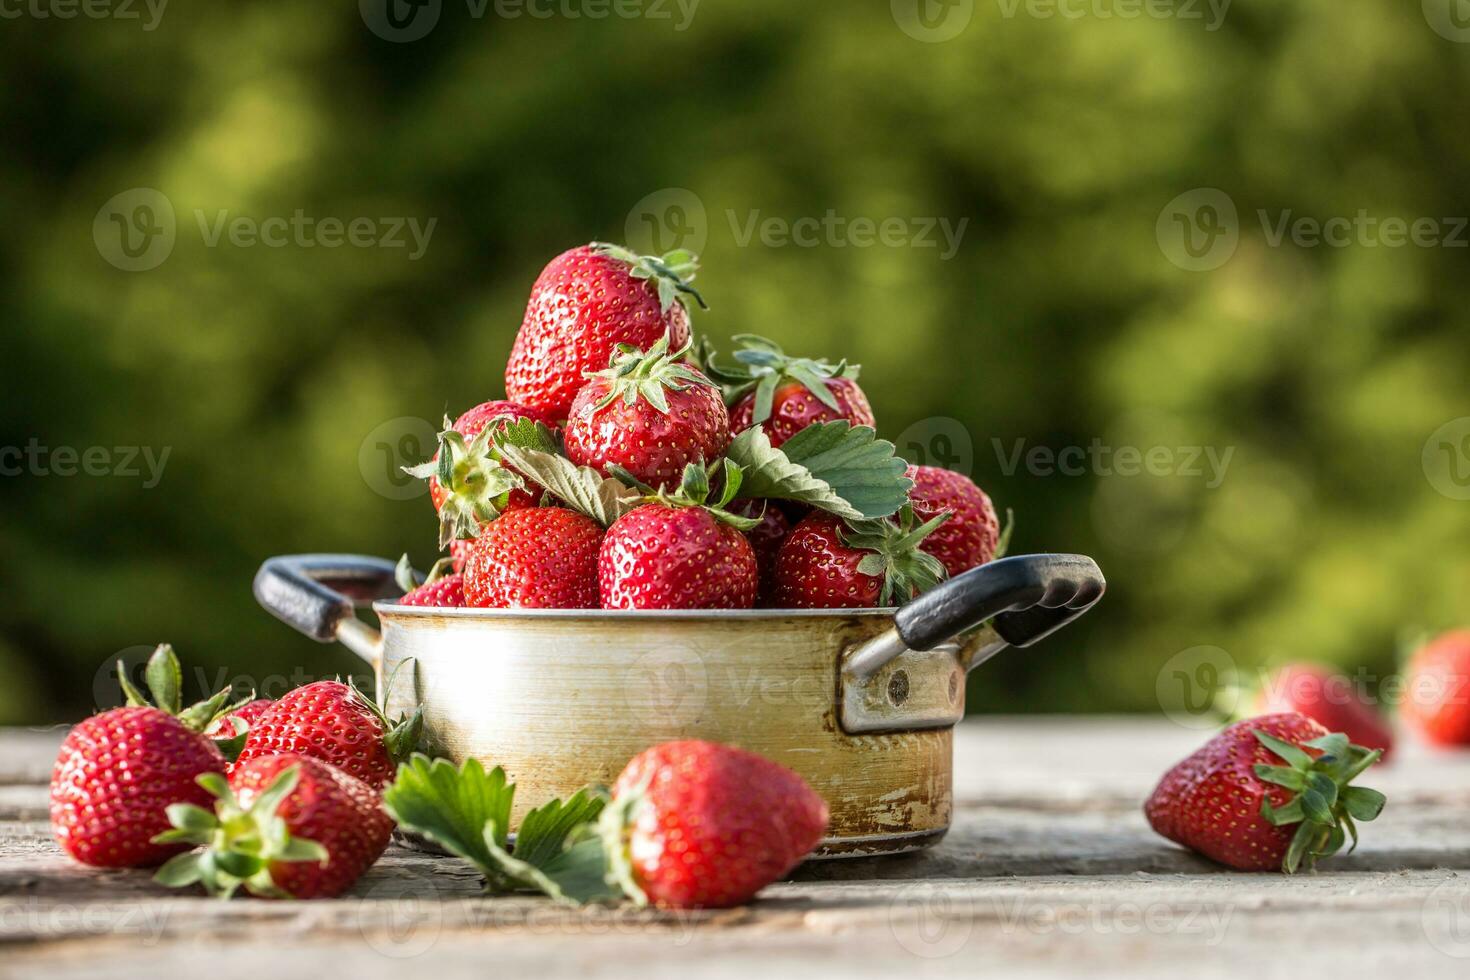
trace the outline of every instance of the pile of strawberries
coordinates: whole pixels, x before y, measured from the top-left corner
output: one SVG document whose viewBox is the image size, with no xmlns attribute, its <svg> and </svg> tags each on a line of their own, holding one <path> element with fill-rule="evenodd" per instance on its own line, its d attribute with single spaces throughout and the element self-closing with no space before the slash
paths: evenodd
<svg viewBox="0 0 1470 980">
<path fill-rule="evenodd" d="M 450 563 L 401 600 L 410 605 L 494 607 L 644 609 L 824 608 L 890 606 L 997 556 L 1001 528 L 989 497 L 964 475 L 931 466 L 907 466 L 874 436 L 875 418 L 853 364 L 793 357 L 765 338 L 741 334 L 730 362 L 720 362 L 708 342 L 693 343 L 688 304 L 704 302 L 691 284 L 698 263 L 688 252 L 643 257 L 616 246 L 591 244 L 557 256 L 537 278 L 505 371 L 506 400 L 487 401 L 446 422 L 435 458 L 407 471 L 427 480 Z M 845 454 L 847 466 L 821 465 Z"/>
</svg>

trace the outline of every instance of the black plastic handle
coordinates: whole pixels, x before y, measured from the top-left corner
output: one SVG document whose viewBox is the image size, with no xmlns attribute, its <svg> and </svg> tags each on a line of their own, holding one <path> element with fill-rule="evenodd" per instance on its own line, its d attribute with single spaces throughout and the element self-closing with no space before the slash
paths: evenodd
<svg viewBox="0 0 1470 980">
<path fill-rule="evenodd" d="M 256 600 L 271 614 L 306 635 L 321 642 L 333 642 L 337 637 L 337 626 L 343 619 L 353 616 L 355 606 L 368 604 L 374 600 L 394 598 L 402 594 L 394 579 L 395 564 L 382 559 L 357 555 L 312 554 L 274 557 L 265 561 L 255 576 L 253 590 Z"/>
<path fill-rule="evenodd" d="M 995 632 L 1012 647 L 1030 646 L 1083 614 L 1102 597 L 1107 583 L 1094 560 L 1082 555 L 1044 554 L 1005 558 L 971 569 L 903 606 L 895 615 L 895 627 L 908 649 L 926 651 L 992 618 Z"/>
</svg>

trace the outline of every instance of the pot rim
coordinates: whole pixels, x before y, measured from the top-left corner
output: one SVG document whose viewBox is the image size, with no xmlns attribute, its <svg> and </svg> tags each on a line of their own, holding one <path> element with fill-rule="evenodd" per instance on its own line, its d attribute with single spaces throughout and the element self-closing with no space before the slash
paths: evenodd
<svg viewBox="0 0 1470 980">
<path fill-rule="evenodd" d="M 409 606 L 386 600 L 372 602 L 372 609 L 380 615 L 388 614 L 395 618 L 447 618 L 479 620 L 526 619 L 584 619 L 604 621 L 629 620 L 657 621 L 726 620 L 760 622 L 794 618 L 805 619 L 892 618 L 898 607 L 824 609 L 645 610 L 497 608 L 443 607 Z"/>
</svg>

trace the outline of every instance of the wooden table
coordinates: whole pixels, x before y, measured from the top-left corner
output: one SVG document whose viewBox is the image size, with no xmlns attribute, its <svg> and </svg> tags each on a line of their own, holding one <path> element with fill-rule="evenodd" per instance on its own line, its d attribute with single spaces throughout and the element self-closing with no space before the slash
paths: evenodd
<svg viewBox="0 0 1470 980">
<path fill-rule="evenodd" d="M 394 847 L 346 899 L 316 902 L 219 901 L 165 892 L 141 872 L 96 872 L 73 864 L 53 845 L 46 822 L 46 782 L 60 732 L 0 731 L 0 976 L 123 978 L 194 973 L 203 977 L 416 977 L 539 978 L 548 976 L 845 977 L 932 975 L 1189 977 L 1342 976 L 1470 976 L 1470 753 L 1434 755 L 1411 747 L 1365 782 L 1389 793 L 1389 806 L 1355 855 L 1337 858 L 1316 875 L 1230 874 L 1153 836 L 1138 807 L 1162 770 L 1204 740 L 1202 734 L 1157 719 L 999 718 L 966 722 L 957 738 L 956 825 L 941 846 L 920 855 L 812 864 L 744 910 L 678 915 L 620 908 L 568 911 L 536 898 L 481 898 L 477 876 L 456 861 Z"/>
</svg>

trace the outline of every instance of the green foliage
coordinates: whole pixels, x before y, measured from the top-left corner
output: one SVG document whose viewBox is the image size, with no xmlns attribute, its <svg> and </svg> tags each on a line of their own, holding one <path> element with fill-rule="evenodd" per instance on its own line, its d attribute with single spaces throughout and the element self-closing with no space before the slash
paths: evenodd
<svg viewBox="0 0 1470 980">
<path fill-rule="evenodd" d="M 1344 6 L 1323 0 L 1234 4 L 1216 31 L 1202 21 L 1005 16 L 1010 4 L 974 4 L 973 21 L 954 40 L 925 44 L 897 29 L 888 4 L 699 4 L 692 19 L 472 18 L 447 2 L 438 27 L 418 43 L 390 44 L 367 31 L 354 3 L 170 5 L 154 31 L 135 22 L 17 18 L 0 30 L 0 321 L 6 325 L 0 447 L 143 447 L 168 457 L 155 487 L 140 453 L 133 476 L 0 476 L 0 723 L 48 723 L 85 714 L 119 650 L 168 640 L 189 654 L 185 699 L 239 677 L 273 697 L 288 685 L 361 668 L 348 652 L 299 637 L 254 606 L 248 582 L 266 555 L 332 549 L 434 561 L 435 519 L 422 484 L 399 471 L 432 456 L 439 418 L 503 394 L 501 371 L 535 274 L 558 251 L 591 240 L 623 242 L 640 254 L 699 251 L 699 289 L 711 306 L 690 316 L 726 352 L 733 334 L 761 333 L 794 355 L 858 362 L 883 436 L 909 457 L 961 465 L 1020 521 L 1013 553 L 1066 549 L 1095 555 L 1111 581 L 1108 599 L 1036 657 L 999 657 L 974 676 L 972 710 L 1154 710 L 1157 670 L 1176 651 L 1211 643 L 1245 666 L 1291 656 L 1390 671 L 1399 630 L 1462 622 L 1470 576 L 1468 504 L 1435 491 L 1419 462 L 1430 432 L 1470 411 L 1469 289 L 1460 248 L 1271 245 L 1258 218 L 1464 215 L 1470 136 L 1453 105 L 1470 78 L 1465 49 L 1430 30 L 1417 3 Z M 206 243 L 216 219 L 291 217 L 437 219 L 426 249 L 382 248 Z M 1031 447 L 1207 447 L 1234 455 L 1217 487 L 1204 476 L 1051 472 L 1006 462 L 1018 440 Z M 1214 271 L 1189 272 L 1166 260 L 1155 237 L 1158 215 L 1178 195 L 1203 186 L 1226 190 L 1241 216 L 1237 253 Z M 112 196 L 145 186 L 166 194 L 178 220 L 173 253 L 151 271 L 123 272 L 98 254 L 93 220 Z M 924 247 L 776 244 L 763 223 L 827 217 L 934 219 Z M 634 205 L 671 187 L 693 192 L 703 214 L 669 209 L 646 221 Z M 972 446 L 933 435 L 938 417 L 960 420 Z"/>
</svg>

